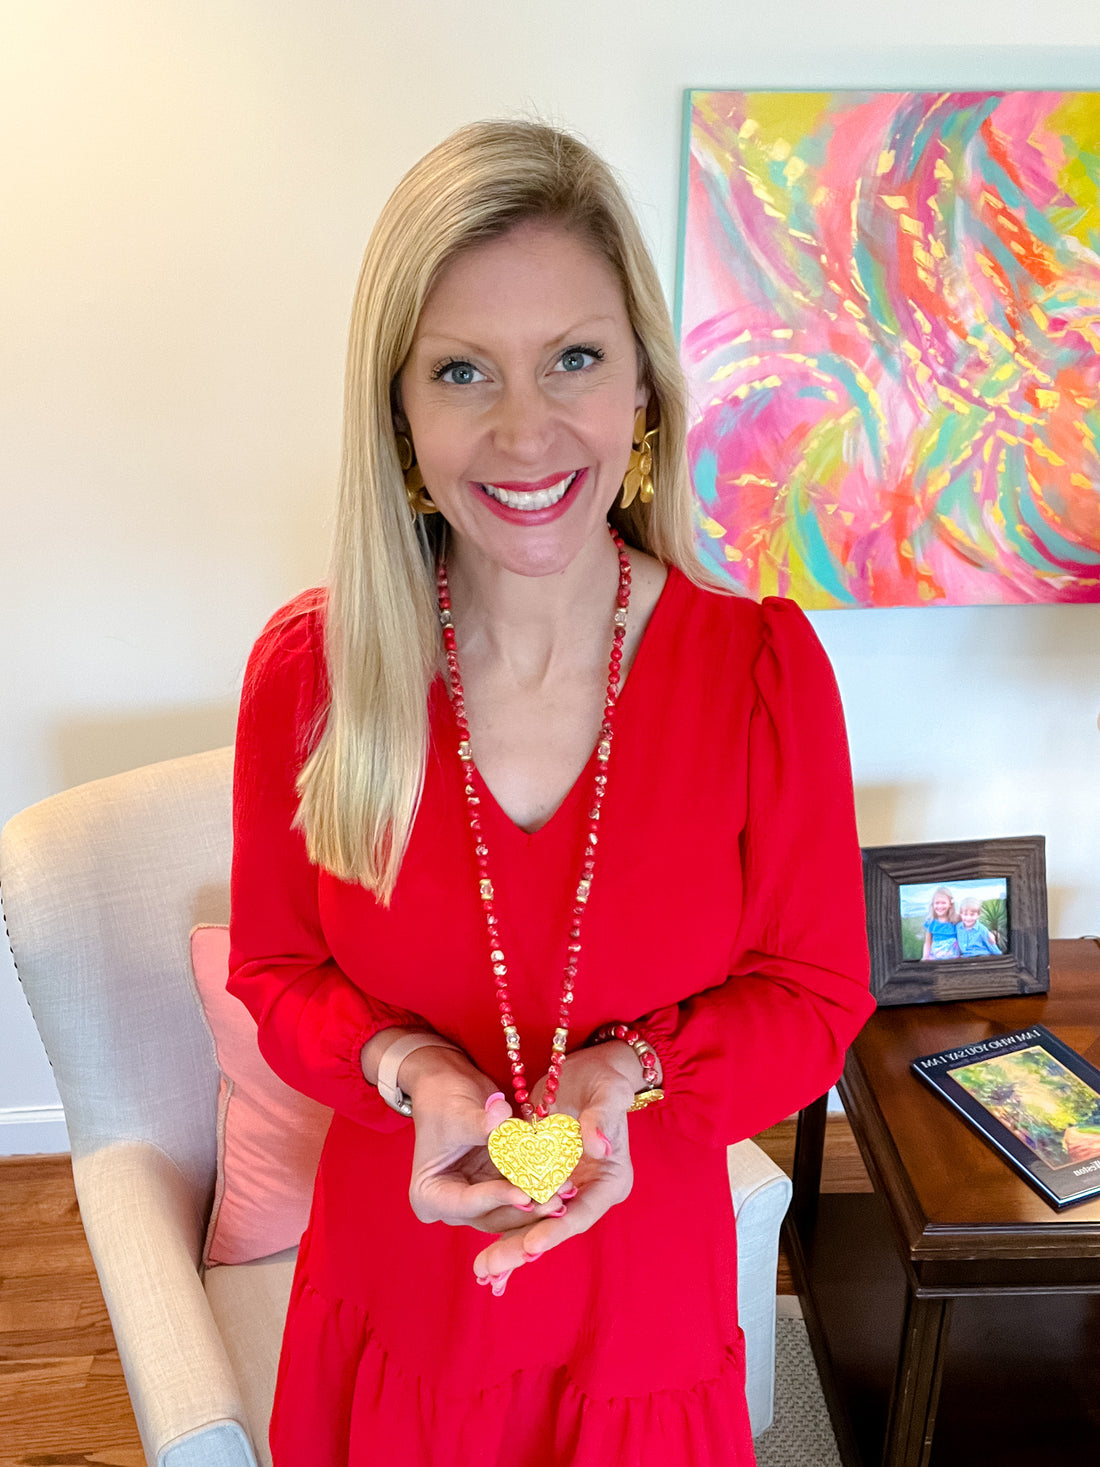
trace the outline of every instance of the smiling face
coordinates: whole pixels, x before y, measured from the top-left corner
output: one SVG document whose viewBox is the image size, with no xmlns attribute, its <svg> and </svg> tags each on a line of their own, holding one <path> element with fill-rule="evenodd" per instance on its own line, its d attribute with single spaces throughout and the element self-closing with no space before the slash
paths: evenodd
<svg viewBox="0 0 1100 1467">
<path fill-rule="evenodd" d="M 963 906 L 960 911 L 960 917 L 964 926 L 968 928 L 973 928 L 978 919 L 979 911 L 978 907 Z"/>
<path fill-rule="evenodd" d="M 535 222 L 518 225 L 502 237 L 463 251 L 441 274 L 423 308 L 409 355 L 399 375 L 397 427 L 409 431 L 429 494 L 454 531 L 456 548 L 524 576 L 540 576 L 562 571 L 597 541 L 606 549 L 606 518 L 627 469 L 635 414 L 649 395 L 641 379 L 638 350 L 617 273 L 589 241 L 556 224 Z"/>
<path fill-rule="evenodd" d="M 933 898 L 932 903 L 932 909 L 935 917 L 942 920 L 946 915 L 950 907 L 950 901 L 949 897 L 941 893 L 936 893 Z"/>
</svg>

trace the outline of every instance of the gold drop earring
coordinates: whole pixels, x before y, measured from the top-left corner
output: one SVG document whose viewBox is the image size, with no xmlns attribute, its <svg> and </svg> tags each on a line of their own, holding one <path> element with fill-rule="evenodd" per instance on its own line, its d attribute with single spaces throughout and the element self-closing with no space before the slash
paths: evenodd
<svg viewBox="0 0 1100 1467">
<path fill-rule="evenodd" d="M 660 425 L 646 432 L 646 417 L 647 409 L 643 406 L 637 411 L 634 422 L 632 448 L 627 470 L 622 484 L 621 508 L 627 508 L 637 496 L 644 505 L 652 502 L 655 494 L 654 469 L 654 452 Z"/>
<path fill-rule="evenodd" d="M 406 497 L 412 513 L 426 515 L 438 512 L 438 508 L 432 501 L 426 489 L 425 482 L 416 458 L 411 438 L 403 432 L 396 432 L 395 440 L 399 462 L 404 477 Z"/>
</svg>

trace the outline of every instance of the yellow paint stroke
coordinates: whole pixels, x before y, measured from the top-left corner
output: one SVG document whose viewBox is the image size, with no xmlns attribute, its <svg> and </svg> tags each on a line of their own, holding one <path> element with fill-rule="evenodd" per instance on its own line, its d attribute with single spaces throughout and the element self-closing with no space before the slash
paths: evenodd
<svg viewBox="0 0 1100 1467">
<path fill-rule="evenodd" d="M 703 529 L 708 536 L 713 539 L 722 538 L 725 534 L 725 528 L 713 519 L 704 515 L 701 519 L 701 524 Z"/>
<path fill-rule="evenodd" d="M 731 482 L 736 487 L 744 487 L 752 485 L 776 489 L 777 481 L 749 473 L 744 473 Z"/>
<path fill-rule="evenodd" d="M 936 394 L 945 405 L 952 407 L 960 413 L 967 414 L 971 411 L 972 404 L 943 384 L 938 383 L 934 386 Z"/>
<path fill-rule="evenodd" d="M 741 550 L 734 546 L 726 545 L 724 548 L 724 554 L 726 559 L 731 562 L 739 562 L 744 558 Z"/>
<path fill-rule="evenodd" d="M 744 121 L 739 130 L 738 135 L 739 140 L 746 141 L 752 138 L 759 130 L 760 125 L 754 118 L 750 117 Z"/>
<path fill-rule="evenodd" d="M 945 182 L 951 182 L 954 178 L 954 173 L 950 167 L 944 159 L 938 158 L 935 163 L 934 168 L 934 177 Z"/>
<path fill-rule="evenodd" d="M 903 232 L 912 235 L 922 235 L 923 231 L 922 227 L 918 220 L 907 214 L 903 214 L 898 221 Z"/>
<path fill-rule="evenodd" d="M 930 322 L 926 315 L 921 311 L 919 307 L 914 306 L 914 316 L 923 335 L 927 336 L 932 334 L 932 327 Z"/>
<path fill-rule="evenodd" d="M 1085 475 L 1075 472 L 1070 477 L 1071 484 L 1079 488 L 1086 490 L 1091 490 L 1095 487 L 1090 479 Z"/>
<path fill-rule="evenodd" d="M 1059 468 L 1066 467 L 1066 461 L 1057 454 L 1038 438 L 1031 438 L 1028 442 L 1027 446 L 1053 466 Z"/>
<path fill-rule="evenodd" d="M 905 196 L 883 195 L 882 202 L 892 209 L 897 210 L 909 207 L 909 200 Z"/>
<path fill-rule="evenodd" d="M 1037 407 L 1046 412 L 1054 412 L 1058 407 L 1061 400 L 1061 393 L 1056 389 L 1037 388 L 1036 393 Z"/>
<path fill-rule="evenodd" d="M 893 166 L 895 161 L 895 152 L 892 150 L 885 150 L 880 153 L 876 168 L 877 175 L 882 176 L 889 172 Z"/>
</svg>

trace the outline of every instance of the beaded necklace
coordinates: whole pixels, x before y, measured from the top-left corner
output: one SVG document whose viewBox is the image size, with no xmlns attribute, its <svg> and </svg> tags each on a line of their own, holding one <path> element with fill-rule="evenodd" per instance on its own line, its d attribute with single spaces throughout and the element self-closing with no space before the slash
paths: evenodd
<svg viewBox="0 0 1100 1467">
<path fill-rule="evenodd" d="M 561 1070 L 568 1044 L 570 1017 L 581 951 L 581 932 L 595 870 L 599 825 L 612 744 L 631 585 L 631 568 L 623 542 L 614 529 L 609 528 L 619 559 L 619 578 L 606 692 L 596 751 L 596 766 L 580 871 L 572 907 L 559 1007 L 544 1095 L 537 1108 L 531 1101 L 508 984 L 508 969 L 500 934 L 486 840 L 474 778 L 475 772 L 445 563 L 437 568 L 437 596 L 458 739 L 457 752 L 462 767 L 468 819 L 473 840 L 480 899 L 485 918 L 494 983 L 514 1091 L 522 1120 L 511 1119 L 498 1126 L 489 1139 L 489 1154 L 503 1175 L 541 1202 L 548 1200 L 573 1170 L 581 1154 L 580 1128 L 571 1116 L 549 1114 L 559 1088 Z"/>
</svg>

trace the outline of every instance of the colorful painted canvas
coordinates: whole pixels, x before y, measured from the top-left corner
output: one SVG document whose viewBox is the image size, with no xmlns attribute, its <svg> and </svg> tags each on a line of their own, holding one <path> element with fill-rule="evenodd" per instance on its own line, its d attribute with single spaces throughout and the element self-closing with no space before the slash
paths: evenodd
<svg viewBox="0 0 1100 1467">
<path fill-rule="evenodd" d="M 700 509 L 700 540 L 706 562 L 751 595 L 788 594 L 807 607 L 1100 601 L 1100 92 L 898 92 L 768 93 L 694 91 L 688 94 L 678 310 L 682 351 L 693 400 L 688 450 Z"/>
</svg>

